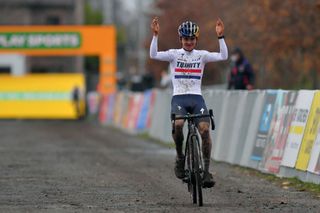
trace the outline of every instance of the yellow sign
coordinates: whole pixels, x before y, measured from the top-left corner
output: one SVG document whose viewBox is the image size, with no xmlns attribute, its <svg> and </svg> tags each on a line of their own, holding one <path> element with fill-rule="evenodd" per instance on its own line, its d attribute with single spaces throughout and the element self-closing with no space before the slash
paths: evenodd
<svg viewBox="0 0 320 213">
<path fill-rule="evenodd" d="M 33 119 L 37 118 L 46 119 L 75 119 L 85 115 L 85 82 L 83 74 L 34 74 L 32 75 L 28 75 L 21 77 L 14 77 L 10 75 L 0 75 L 0 118 L 4 118 L 8 119 L 13 118 L 18 118 Z"/>
<path fill-rule="evenodd" d="M 116 70 L 116 32 L 114 26 L 0 26 L 0 53 L 14 53 L 35 56 L 63 56 L 84 55 L 99 56 L 100 62 L 100 81 L 98 87 L 99 92 L 106 94 L 115 92 L 116 88 L 116 78 L 115 74 Z"/>
<path fill-rule="evenodd" d="M 304 126 L 291 126 L 290 129 L 290 133 L 299 135 L 303 134 L 304 128 Z"/>
<path fill-rule="evenodd" d="M 307 170 L 308 165 L 311 154 L 312 148 L 317 135 L 317 131 L 320 124 L 320 91 L 316 91 L 314 96 L 311 108 L 310 113 L 306 126 L 305 131 L 300 149 L 296 164 L 296 168 L 305 171 Z"/>
</svg>

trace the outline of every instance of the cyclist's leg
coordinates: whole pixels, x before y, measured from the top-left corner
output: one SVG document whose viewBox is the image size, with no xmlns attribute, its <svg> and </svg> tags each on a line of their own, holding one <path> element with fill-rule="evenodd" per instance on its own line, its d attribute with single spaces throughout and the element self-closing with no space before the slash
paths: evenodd
<svg viewBox="0 0 320 213">
<path fill-rule="evenodd" d="M 175 123 L 175 131 L 173 135 L 172 136 L 176 146 L 177 157 L 183 157 L 183 145 L 184 137 L 183 132 L 184 120 L 176 120 Z M 186 115 L 186 110 L 184 102 L 184 96 L 181 96 L 177 95 L 179 96 L 174 96 L 172 97 L 171 106 L 171 113 L 172 113 L 179 116 L 180 115 Z"/>
<path fill-rule="evenodd" d="M 177 156 L 176 155 L 175 169 L 174 169 L 176 177 L 181 179 L 185 177 L 185 173 L 184 166 L 185 163 L 183 151 L 183 140 L 184 142 L 183 130 L 184 120 L 176 120 L 175 123 L 175 131 L 173 135 L 172 136 L 174 140 L 176 148 Z M 184 98 L 180 96 L 173 96 L 171 103 L 171 113 L 173 113 L 176 115 L 185 115 L 186 113 L 185 107 L 183 106 L 183 102 Z"/>
<path fill-rule="evenodd" d="M 203 122 L 203 121 L 198 124 L 198 126 L 199 132 L 201 136 L 202 140 L 202 149 L 204 166 L 203 181 L 203 187 L 206 188 L 210 188 L 214 186 L 215 184 L 215 182 L 212 175 L 209 171 L 210 162 L 211 160 L 211 156 L 212 142 L 210 132 L 210 123 L 208 122 Z"/>
<path fill-rule="evenodd" d="M 211 160 L 211 156 L 212 142 L 210 132 L 210 120 L 207 116 L 206 118 L 203 118 L 197 119 L 197 124 L 199 132 L 201 136 L 202 142 L 202 149 L 204 166 L 203 185 L 205 187 L 210 187 L 214 186 L 215 183 L 213 179 L 212 175 L 209 171 L 210 162 Z M 196 114 L 200 113 L 204 114 L 208 114 L 208 111 L 204 100 L 202 96 L 196 96 L 195 101 L 193 109 L 193 113 L 197 113 Z"/>
<path fill-rule="evenodd" d="M 207 172 L 209 171 L 210 159 L 211 155 L 212 141 L 211 143 L 210 129 L 209 131 L 210 125 L 210 119 L 207 117 L 203 118 L 201 118 L 196 120 L 199 132 L 201 136 L 202 142 L 202 149 L 204 165 L 204 171 Z M 208 111 L 204 100 L 202 96 L 200 95 L 195 95 L 193 99 L 193 112 L 191 113 L 198 114 L 208 114 Z"/>
<path fill-rule="evenodd" d="M 205 172 L 209 172 L 209 169 L 211 156 L 212 142 L 210 132 L 210 125 L 209 123 L 205 121 L 201 121 L 198 125 L 199 132 L 201 136 L 202 142 L 202 149 L 204 165 L 204 170 Z"/>
<path fill-rule="evenodd" d="M 172 136 L 175 143 L 177 156 L 181 158 L 182 156 L 183 158 L 183 143 L 184 139 L 183 130 L 184 121 L 182 120 L 177 120 L 175 123 L 175 132 Z"/>
</svg>

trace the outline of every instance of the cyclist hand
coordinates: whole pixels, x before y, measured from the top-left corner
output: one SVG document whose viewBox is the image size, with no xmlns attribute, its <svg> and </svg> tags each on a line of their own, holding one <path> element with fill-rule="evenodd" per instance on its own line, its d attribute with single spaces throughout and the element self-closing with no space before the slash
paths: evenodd
<svg viewBox="0 0 320 213">
<path fill-rule="evenodd" d="M 216 32 L 219 37 L 224 35 L 224 25 L 221 19 L 219 17 L 216 23 Z"/>
<path fill-rule="evenodd" d="M 151 25 L 151 29 L 152 29 L 154 35 L 157 36 L 159 32 L 160 28 L 158 20 L 158 17 L 155 17 L 152 21 Z"/>
</svg>

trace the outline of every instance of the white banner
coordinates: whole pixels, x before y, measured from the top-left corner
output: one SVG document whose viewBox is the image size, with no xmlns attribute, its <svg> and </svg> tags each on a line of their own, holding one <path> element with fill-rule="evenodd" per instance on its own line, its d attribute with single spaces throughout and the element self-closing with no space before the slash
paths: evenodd
<svg viewBox="0 0 320 213">
<path fill-rule="evenodd" d="M 302 90 L 300 90 L 298 96 L 297 101 L 295 107 L 294 117 L 292 122 L 291 125 L 289 135 L 286 144 L 286 146 L 283 158 L 281 165 L 293 168 L 295 166 L 298 154 L 301 144 L 304 133 L 305 128 L 308 118 L 312 102 L 313 101 L 314 91 Z"/>
</svg>

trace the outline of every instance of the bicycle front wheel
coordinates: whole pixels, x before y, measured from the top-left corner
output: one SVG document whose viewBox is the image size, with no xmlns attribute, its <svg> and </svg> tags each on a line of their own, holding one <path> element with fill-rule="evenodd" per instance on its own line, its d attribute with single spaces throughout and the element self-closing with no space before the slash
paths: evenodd
<svg viewBox="0 0 320 213">
<path fill-rule="evenodd" d="M 198 204 L 199 206 L 203 206 L 202 186 L 201 170 L 200 163 L 200 156 L 199 152 L 200 152 L 198 144 L 199 142 L 197 137 L 195 136 L 196 137 L 192 137 L 192 153 L 194 177 L 193 188 L 193 198 L 196 198 L 193 200 L 196 200 L 198 196 Z M 195 201 L 194 203 L 196 203 Z"/>
</svg>

